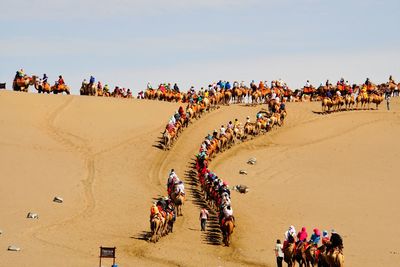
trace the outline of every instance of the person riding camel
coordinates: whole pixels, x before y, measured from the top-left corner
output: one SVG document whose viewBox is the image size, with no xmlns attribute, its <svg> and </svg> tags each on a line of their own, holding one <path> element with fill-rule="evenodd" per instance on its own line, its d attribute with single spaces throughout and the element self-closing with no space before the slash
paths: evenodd
<svg viewBox="0 0 400 267">
<path fill-rule="evenodd" d="M 150 221 L 156 216 L 157 216 L 161 219 L 162 216 L 161 215 L 158 207 L 157 206 L 157 202 L 154 202 L 151 207 L 150 212 Z"/>
<path fill-rule="evenodd" d="M 48 85 L 48 76 L 45 74 L 43 74 L 43 76 L 42 81 L 44 87 L 47 83 Z"/>
<path fill-rule="evenodd" d="M 224 126 L 225 125 L 221 125 L 220 132 L 220 139 L 222 136 L 226 136 L 226 130 Z"/>
<path fill-rule="evenodd" d="M 248 115 L 246 118 L 246 123 L 251 123 L 250 117 Z"/>
<path fill-rule="evenodd" d="M 23 78 L 25 75 L 25 73 L 23 69 L 21 68 L 20 70 L 16 71 L 16 74 L 14 80 L 16 80 L 20 78 Z"/>
<path fill-rule="evenodd" d="M 147 89 L 149 90 L 153 90 L 152 86 L 149 81 L 147 84 Z"/>
<path fill-rule="evenodd" d="M 184 197 L 185 193 L 184 185 L 183 181 L 179 181 L 175 182 L 175 193 L 177 197 L 180 194 L 182 194 Z"/>
<path fill-rule="evenodd" d="M 222 214 L 220 222 L 222 226 L 223 224 L 224 226 L 225 221 L 229 219 L 233 219 L 231 220 L 234 221 L 233 210 L 231 206 L 229 205 L 225 207 L 222 210 Z"/>
<path fill-rule="evenodd" d="M 311 84 L 310 84 L 309 80 L 307 80 L 305 86 L 303 87 L 307 88 L 311 88 Z"/>
<path fill-rule="evenodd" d="M 302 227 L 301 231 L 297 234 L 298 242 L 298 243 L 302 242 L 306 242 L 308 235 L 306 229 L 306 227 Z"/>
<path fill-rule="evenodd" d="M 180 92 L 180 90 L 177 84 L 178 83 L 175 83 L 173 89 L 174 87 L 174 91 L 178 93 Z"/>
<path fill-rule="evenodd" d="M 396 84 L 393 78 L 392 79 L 392 75 L 390 75 L 389 80 L 389 84 L 392 83 L 392 84 Z"/>
<path fill-rule="evenodd" d="M 232 122 L 233 121 L 229 121 L 229 123 L 227 125 L 227 129 L 229 129 L 233 130 L 234 126 Z"/>
<path fill-rule="evenodd" d="M 369 86 L 371 83 L 369 79 L 370 78 L 367 78 L 364 84 L 367 86 Z"/>
<path fill-rule="evenodd" d="M 89 84 L 92 86 L 95 84 L 95 77 L 94 76 L 90 76 Z"/>
<path fill-rule="evenodd" d="M 311 235 L 309 243 L 312 244 L 316 246 L 318 246 L 318 244 L 321 238 L 321 231 L 320 233 L 319 229 L 315 228 L 313 230 L 313 234 Z"/>
<path fill-rule="evenodd" d="M 104 89 L 103 88 L 103 87 L 100 81 L 98 81 L 97 85 L 97 89 L 100 90 Z"/>
<path fill-rule="evenodd" d="M 59 75 L 59 80 L 58 78 L 57 85 L 58 89 L 59 89 L 64 85 L 65 85 L 64 79 L 63 79 L 62 75 Z"/>
<path fill-rule="evenodd" d="M 108 84 L 106 84 L 103 89 L 104 92 L 109 93 L 109 88 Z"/>
<path fill-rule="evenodd" d="M 295 228 L 292 224 L 284 234 L 284 243 L 283 245 L 284 249 L 286 248 L 288 244 L 293 243 L 295 243 L 295 240 L 297 233 Z"/>
<path fill-rule="evenodd" d="M 330 239 L 328 233 L 327 229 L 326 231 L 325 229 L 322 233 L 322 245 L 326 245 L 330 243 Z"/>
</svg>

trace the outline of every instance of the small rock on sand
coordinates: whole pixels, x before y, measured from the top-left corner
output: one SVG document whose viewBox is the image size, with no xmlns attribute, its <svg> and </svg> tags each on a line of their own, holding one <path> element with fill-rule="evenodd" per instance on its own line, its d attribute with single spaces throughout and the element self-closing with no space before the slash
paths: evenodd
<svg viewBox="0 0 400 267">
<path fill-rule="evenodd" d="M 39 217 L 37 213 L 30 212 L 27 214 L 27 218 L 34 219 L 38 219 Z"/>
<path fill-rule="evenodd" d="M 53 202 L 59 203 L 63 203 L 63 198 L 59 197 L 55 196 L 57 197 L 54 197 Z"/>
<path fill-rule="evenodd" d="M 9 247 L 8 245 L 8 250 L 11 251 L 20 251 L 21 250 L 18 246 L 14 245 L 10 245 Z"/>
<path fill-rule="evenodd" d="M 256 158 L 250 158 L 247 162 L 247 163 L 252 165 L 256 164 L 257 161 Z"/>
<path fill-rule="evenodd" d="M 243 170 L 241 170 L 240 169 L 239 174 L 247 175 L 248 174 L 247 171 Z"/>
</svg>

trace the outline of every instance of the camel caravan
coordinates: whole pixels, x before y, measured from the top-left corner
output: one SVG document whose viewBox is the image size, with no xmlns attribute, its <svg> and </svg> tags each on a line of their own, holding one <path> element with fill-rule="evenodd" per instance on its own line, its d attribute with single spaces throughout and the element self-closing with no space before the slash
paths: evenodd
<svg viewBox="0 0 400 267">
<path fill-rule="evenodd" d="M 391 75 L 388 82 L 377 85 L 371 82 L 368 78 L 363 84 L 359 85 L 355 84 L 351 85 L 349 82 L 342 79 L 336 83 L 334 87 L 327 79 L 325 85 L 321 85 L 317 88 L 311 85 L 308 80 L 302 90 L 295 91 L 296 96 L 303 101 L 321 101 L 322 113 L 333 112 L 338 111 L 360 109 L 369 109 L 372 103 L 377 110 L 380 104 L 385 98 L 393 96 L 399 96 L 400 84 L 396 84 Z"/>
<path fill-rule="evenodd" d="M 103 86 L 101 82 L 99 80 L 96 84 L 96 80 L 94 76 L 90 76 L 89 82 L 88 83 L 86 79 L 84 79 L 81 85 L 80 91 L 80 95 L 94 96 L 103 97 L 129 98 L 134 98 L 131 89 L 121 88 L 117 85 L 111 93 L 110 90 L 108 83 Z"/>
<path fill-rule="evenodd" d="M 247 139 L 248 135 L 254 136 L 263 132 L 267 132 L 275 126 L 283 125 L 283 121 L 286 116 L 286 111 L 284 103 L 279 104 L 279 100 L 269 106 L 269 110 L 262 110 L 256 114 L 256 122 L 251 122 L 249 116 L 244 126 L 236 119 L 233 121 L 228 122 L 227 126 L 222 125 L 219 132 L 216 129 L 212 134 L 208 134 L 205 138 L 196 157 L 196 167 L 197 175 L 204 197 L 210 208 L 219 214 L 219 220 L 220 228 L 223 238 L 222 242 L 225 246 L 229 246 L 235 225 L 229 185 L 221 179 L 213 172 L 208 169 L 208 163 L 216 154 L 232 147 L 238 141 L 242 142 Z"/>
<path fill-rule="evenodd" d="M 169 150 L 176 141 L 178 137 L 183 131 L 184 129 L 188 127 L 190 122 L 191 122 L 195 119 L 199 119 L 205 112 L 209 112 L 219 107 L 218 106 L 212 105 L 208 99 L 199 97 L 196 102 L 187 104 L 185 111 L 181 105 L 179 108 L 170 119 L 163 133 L 162 141 L 162 145 L 165 150 Z"/>
<path fill-rule="evenodd" d="M 308 235 L 305 227 L 302 227 L 301 231 L 297 235 L 294 226 L 290 226 L 284 235 L 285 240 L 283 246 L 278 239 L 277 243 L 283 253 L 283 258 L 289 267 L 294 267 L 297 262 L 299 266 L 338 267 L 344 267 L 343 242 L 342 237 L 334 230 L 331 231 L 330 238 L 327 230 L 323 230 L 322 235 L 318 228 L 314 228 L 310 238 L 308 241 Z M 279 250 L 278 246 L 276 250 Z"/>
<path fill-rule="evenodd" d="M 162 197 L 153 203 L 150 210 L 150 227 L 151 233 L 148 241 L 156 243 L 161 237 L 173 232 L 173 226 L 177 216 L 183 216 L 182 207 L 185 201 L 185 194 L 184 183 L 179 178 L 173 168 L 168 177 L 167 187 L 168 197 Z"/>
<path fill-rule="evenodd" d="M 212 105 L 220 104 L 218 105 L 241 104 L 247 103 L 252 105 L 266 103 L 271 99 L 275 97 L 283 97 L 288 99 L 292 96 L 292 92 L 285 83 L 281 80 L 271 81 L 271 87 L 268 87 L 267 82 L 262 81 L 257 85 L 253 80 L 248 88 L 243 81 L 240 83 L 236 81 L 232 84 L 228 81 L 223 81 L 215 82 L 209 85 L 207 89 L 202 88 L 197 92 L 195 91 L 193 86 L 186 92 L 181 92 L 176 82 L 173 87 L 170 83 L 166 84 L 160 84 L 157 89 L 153 89 L 149 82 L 145 92 L 141 91 L 138 96 L 138 98 L 163 101 L 188 103 L 195 101 L 200 97 L 209 99 Z"/>
<path fill-rule="evenodd" d="M 70 89 L 65 83 L 61 75 L 60 75 L 58 79 L 52 87 L 48 82 L 48 78 L 45 73 L 42 80 L 37 75 L 29 76 L 25 73 L 23 69 L 19 69 L 16 73 L 15 77 L 13 81 L 13 90 L 15 91 L 28 92 L 29 86 L 34 86 L 38 93 L 55 93 L 53 94 L 63 93 L 70 94 Z"/>
</svg>

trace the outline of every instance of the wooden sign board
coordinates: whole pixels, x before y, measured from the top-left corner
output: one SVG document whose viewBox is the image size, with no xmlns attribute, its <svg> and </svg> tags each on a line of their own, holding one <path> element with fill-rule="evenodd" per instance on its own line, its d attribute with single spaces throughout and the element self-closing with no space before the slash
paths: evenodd
<svg viewBox="0 0 400 267">
<path fill-rule="evenodd" d="M 112 258 L 113 260 L 113 266 L 115 263 L 115 253 L 116 247 L 100 247 L 100 261 L 99 266 L 101 266 L 101 259 L 104 258 Z"/>
</svg>

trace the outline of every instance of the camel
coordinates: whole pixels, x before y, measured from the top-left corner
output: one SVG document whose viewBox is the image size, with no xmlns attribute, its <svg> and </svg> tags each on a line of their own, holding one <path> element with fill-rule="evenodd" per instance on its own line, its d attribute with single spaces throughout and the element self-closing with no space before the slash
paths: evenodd
<svg viewBox="0 0 400 267">
<path fill-rule="evenodd" d="M 294 257 L 297 262 L 298 262 L 299 266 L 299 267 L 306 266 L 306 258 L 305 251 L 306 243 L 304 242 L 300 242 L 297 246 L 296 248 Z"/>
<path fill-rule="evenodd" d="M 176 209 L 176 215 L 179 216 L 183 216 L 182 211 L 182 207 L 184 204 L 185 197 L 180 191 L 177 196 L 174 192 L 171 196 L 171 198 L 174 202 Z"/>
<path fill-rule="evenodd" d="M 379 103 L 380 104 L 383 100 L 383 96 L 375 94 L 371 94 L 369 97 L 369 100 L 368 105 L 371 102 L 375 104 L 376 104 L 376 110 L 378 110 Z M 369 105 L 368 108 L 369 110 Z"/>
<path fill-rule="evenodd" d="M 156 215 L 152 217 L 150 221 L 151 234 L 150 241 L 156 243 L 159 239 L 161 233 L 160 233 L 162 226 L 162 220 L 158 217 L 160 216 Z"/>
<path fill-rule="evenodd" d="M 329 97 L 325 97 L 325 99 L 324 97 L 321 103 L 322 105 L 322 111 L 323 113 L 328 112 L 330 112 L 330 110 L 332 107 L 332 101 Z"/>
<path fill-rule="evenodd" d="M 51 93 L 51 87 L 49 83 L 42 84 L 44 83 L 36 81 L 35 82 L 34 86 L 35 88 L 38 92 L 39 93 L 49 93 L 47 94 Z"/>
<path fill-rule="evenodd" d="M 227 218 L 224 223 L 221 227 L 221 229 L 223 236 L 223 242 L 228 248 L 230 245 L 230 240 L 233 233 L 234 225 L 233 219 L 231 218 Z"/>
<path fill-rule="evenodd" d="M 80 90 L 80 95 L 83 95 L 96 96 L 97 91 L 96 86 L 95 84 L 90 84 L 92 83 L 86 84 L 88 83 L 82 83 Z"/>
<path fill-rule="evenodd" d="M 224 103 L 225 105 L 229 105 L 230 102 L 232 97 L 232 93 L 229 91 L 225 91 L 224 94 Z"/>
<path fill-rule="evenodd" d="M 163 140 L 164 150 L 169 150 L 176 136 L 176 133 L 174 131 L 170 132 L 167 131 L 169 130 L 166 130 L 163 135 Z"/>
<path fill-rule="evenodd" d="M 318 249 L 317 248 L 315 245 L 310 245 L 305 251 L 306 261 L 306 265 L 309 266 L 314 267 L 317 263 L 318 265 L 316 253 Z"/>
<path fill-rule="evenodd" d="M 247 122 L 246 123 L 244 126 L 244 133 L 247 135 L 253 135 L 253 136 L 257 135 L 256 127 L 255 123 Z"/>
<path fill-rule="evenodd" d="M 342 251 L 338 248 L 334 248 L 326 253 L 326 258 L 328 263 L 330 267 L 343 267 L 344 265 L 344 256 Z"/>
<path fill-rule="evenodd" d="M 295 265 L 295 243 L 289 243 L 284 249 L 284 260 L 288 265 L 288 267 L 294 267 Z"/>
<path fill-rule="evenodd" d="M 55 94 L 61 93 L 62 94 L 64 92 L 69 95 L 70 94 L 70 90 L 68 86 L 64 84 L 60 85 L 55 85 L 51 87 L 52 92 Z"/>
<path fill-rule="evenodd" d="M 34 75 L 31 77 L 27 76 L 23 76 L 25 77 L 15 79 L 13 83 L 13 90 L 16 91 L 28 92 L 28 89 L 30 85 L 34 85 L 36 82 L 37 78 L 38 77 Z"/>
<path fill-rule="evenodd" d="M 355 100 L 353 95 L 347 94 L 345 97 L 345 102 L 346 110 L 351 109 L 353 109 L 354 103 L 355 105 Z"/>
</svg>

